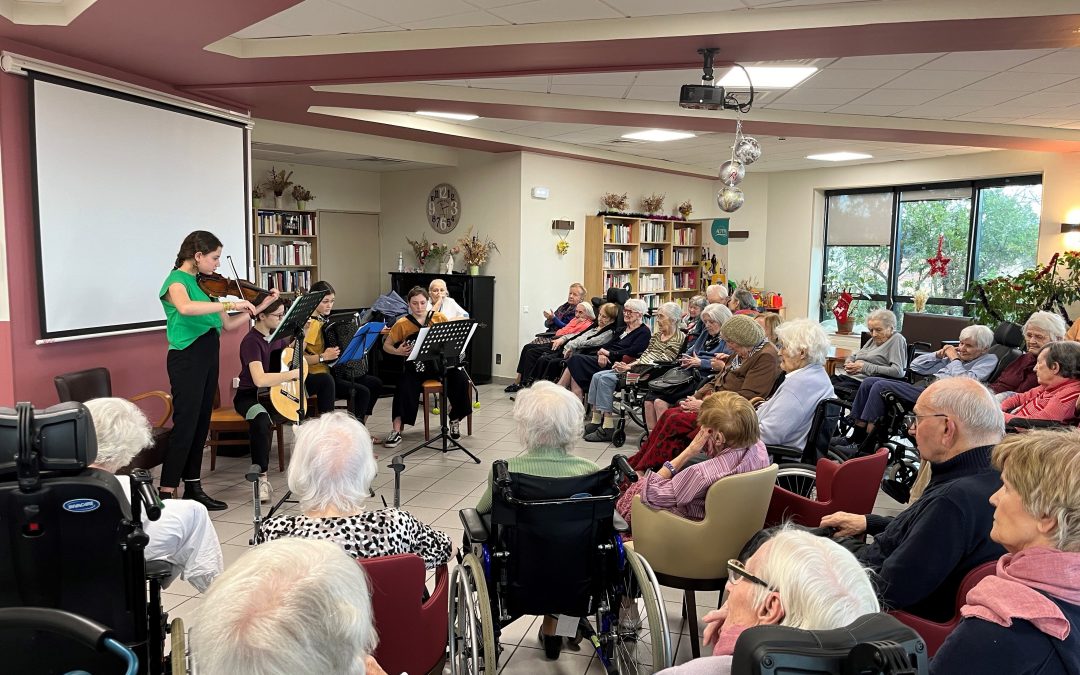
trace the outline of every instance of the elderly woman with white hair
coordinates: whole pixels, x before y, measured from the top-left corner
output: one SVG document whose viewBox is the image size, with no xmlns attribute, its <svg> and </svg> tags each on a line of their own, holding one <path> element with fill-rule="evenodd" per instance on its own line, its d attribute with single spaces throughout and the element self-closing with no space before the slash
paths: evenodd
<svg viewBox="0 0 1080 675">
<path fill-rule="evenodd" d="M 871 376 L 895 379 L 902 378 L 907 367 L 907 343 L 905 337 L 896 331 L 897 326 L 896 315 L 887 309 L 878 309 L 870 312 L 866 324 L 871 339 L 858 350 L 847 357 L 843 365 L 843 373 L 836 374 L 833 378 L 834 387 L 838 393 L 850 398 L 855 392 L 862 381 Z"/>
<path fill-rule="evenodd" d="M 849 551 L 834 541 L 795 529 L 782 528 L 755 551 L 744 564 L 736 560 L 728 561 L 727 599 L 722 607 L 705 614 L 704 643 L 714 644 L 713 656 L 694 659 L 684 664 L 660 671 L 661 675 L 725 675 L 731 672 L 731 659 L 738 636 L 748 628 L 765 625 L 780 625 L 807 630 L 843 629 L 861 616 L 880 611 L 880 605 L 868 572 Z"/>
<path fill-rule="evenodd" d="M 1060 315 L 1045 311 L 1035 311 L 1023 325 L 1023 332 L 1026 349 L 1025 353 L 1015 359 L 1004 368 L 996 379 L 988 385 L 1000 402 L 1013 395 L 1024 393 L 1040 385 L 1034 371 L 1039 352 L 1047 345 L 1065 340 L 1066 328 L 1065 323 Z"/>
<path fill-rule="evenodd" d="M 622 332 L 616 335 L 614 340 L 593 355 L 574 354 L 567 361 L 567 369 L 570 374 L 570 390 L 581 399 L 584 395 L 584 389 L 588 387 L 594 374 L 611 366 L 625 357 L 636 359 L 644 352 L 651 338 L 651 332 L 648 326 L 643 323 L 643 319 L 649 307 L 640 299 L 630 299 L 623 305 L 623 313 L 625 326 Z"/>
<path fill-rule="evenodd" d="M 852 404 L 851 418 L 856 426 L 865 427 L 868 434 L 873 428 L 873 423 L 885 414 L 885 402 L 881 394 L 892 392 L 901 400 L 913 404 L 925 388 L 933 382 L 955 377 L 965 377 L 985 382 L 996 368 L 999 358 L 987 352 L 993 343 L 993 332 L 984 325 L 970 325 L 961 331 L 959 345 L 946 345 L 937 351 L 924 354 L 914 359 L 909 367 L 912 372 L 924 377 L 913 383 L 870 376 L 860 385 Z"/>
<path fill-rule="evenodd" d="M 687 310 L 685 316 L 682 318 L 683 324 L 680 328 L 686 333 L 689 340 L 694 341 L 704 330 L 704 326 L 700 316 L 703 309 L 708 305 L 708 301 L 704 295 L 694 295 L 687 303 Z"/>
<path fill-rule="evenodd" d="M 678 327 L 678 323 L 681 316 L 681 309 L 676 303 L 668 302 L 660 306 L 656 315 L 657 330 L 653 333 L 648 345 L 638 358 L 628 363 L 622 362 L 614 362 L 610 370 L 601 370 L 593 375 L 588 391 L 588 402 L 591 407 L 591 421 L 585 425 L 584 441 L 609 443 L 614 433 L 614 418 L 612 414 L 614 402 L 614 396 L 619 374 L 627 373 L 636 366 L 646 366 L 658 363 L 675 361 L 684 342 L 684 338 Z"/>
<path fill-rule="evenodd" d="M 263 523 L 256 543 L 287 537 L 325 539 L 337 543 L 347 554 L 357 559 L 412 553 L 422 558 L 429 569 L 447 563 L 451 555 L 451 540 L 447 535 L 425 524 L 404 510 L 389 508 L 366 511 L 365 504 L 378 468 L 372 450 L 371 436 L 362 424 L 346 413 L 336 412 L 307 421 L 298 428 L 292 458 L 288 471 L 288 487 L 299 501 L 300 515 L 276 515 Z"/>
<path fill-rule="evenodd" d="M 777 334 L 783 346 L 780 350 L 781 368 L 787 373 L 782 383 L 769 399 L 762 402 L 757 411 L 762 441 L 767 445 L 785 445 L 795 447 L 804 447 L 809 433 L 816 407 L 820 401 L 833 396 L 833 384 L 823 368 L 831 342 L 819 323 L 805 319 L 782 324 L 778 327 Z"/>
<path fill-rule="evenodd" d="M 517 378 L 516 382 L 520 384 L 514 391 L 529 385 L 533 380 L 533 372 L 539 359 L 553 352 L 560 353 L 564 344 L 592 328 L 596 319 L 595 312 L 590 302 L 582 302 L 577 305 L 573 319 L 555 332 L 555 338 L 550 340 L 534 341 L 526 344 L 522 347 L 519 357 L 517 368 Z"/>
<path fill-rule="evenodd" d="M 150 539 L 143 552 L 147 561 L 167 561 L 172 567 L 175 573 L 201 592 L 205 592 L 215 578 L 222 573 L 224 566 L 220 544 L 207 510 L 201 503 L 191 500 L 172 500 L 164 501 L 160 518 L 155 521 L 148 520 L 144 512 L 142 527 Z M 98 446 L 96 458 L 91 466 L 113 474 L 127 466 L 139 451 L 153 444 L 150 422 L 134 403 L 122 398 L 99 398 L 84 403 L 93 421 Z M 117 480 L 130 501 L 130 481 L 124 475 Z"/>
<path fill-rule="evenodd" d="M 994 448 L 990 460 L 1001 471 L 1002 487 L 988 499 L 995 508 L 990 538 L 1008 551 L 999 560 L 994 574 L 983 579 L 967 595 L 959 626 L 951 633 L 930 664 L 932 674 L 997 672 L 1015 674 L 1080 673 L 1080 631 L 1072 630 L 1080 624 L 1080 436 L 1073 432 L 1042 430 L 1008 436 Z"/>
<path fill-rule="evenodd" d="M 289 538 L 259 546 L 244 553 L 211 588 L 200 605 L 190 631 L 191 649 L 201 675 L 231 675 L 256 672 L 262 675 L 290 675 L 302 673 L 386 675 L 372 656 L 378 643 L 368 579 L 362 568 L 330 542 Z"/>
</svg>

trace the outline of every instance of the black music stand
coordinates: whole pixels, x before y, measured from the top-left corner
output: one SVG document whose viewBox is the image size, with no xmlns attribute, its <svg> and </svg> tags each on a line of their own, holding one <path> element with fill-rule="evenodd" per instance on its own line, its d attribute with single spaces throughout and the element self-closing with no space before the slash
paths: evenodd
<svg viewBox="0 0 1080 675">
<path fill-rule="evenodd" d="M 415 447 L 400 455 L 402 459 L 424 448 L 439 449 L 445 454 L 452 449 L 461 450 L 476 463 L 480 463 L 480 459 L 470 452 L 456 440 L 450 437 L 447 416 L 449 404 L 447 396 L 447 370 L 461 365 L 462 356 L 478 324 L 470 320 L 461 320 L 435 324 L 420 329 L 414 348 L 406 361 L 414 361 L 425 367 L 430 364 L 441 379 L 440 432 L 437 436 Z M 433 446 L 441 441 L 441 448 Z"/>
</svg>

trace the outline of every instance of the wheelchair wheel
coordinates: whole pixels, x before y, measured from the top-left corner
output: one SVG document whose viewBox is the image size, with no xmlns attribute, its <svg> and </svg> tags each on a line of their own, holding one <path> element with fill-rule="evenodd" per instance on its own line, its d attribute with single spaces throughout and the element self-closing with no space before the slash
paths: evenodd
<svg viewBox="0 0 1080 675">
<path fill-rule="evenodd" d="M 777 472 L 776 485 L 791 492 L 812 500 L 816 500 L 816 468 L 808 464 L 782 465 Z"/>
<path fill-rule="evenodd" d="M 479 559 L 470 552 L 464 558 L 461 564 L 454 569 L 451 579 L 449 625 L 450 670 L 452 675 L 464 674 L 475 675 L 482 673 L 492 675 L 496 673 L 496 651 L 493 620 L 486 579 Z"/>
<path fill-rule="evenodd" d="M 170 675 L 187 675 L 188 671 L 187 664 L 186 641 L 186 634 L 183 619 L 178 618 L 173 620 L 170 628 L 171 640 L 171 651 L 169 659 L 169 671 Z"/>
<path fill-rule="evenodd" d="M 617 448 L 623 446 L 626 440 L 626 434 L 624 430 L 621 425 L 613 432 L 612 439 L 612 445 Z"/>
<path fill-rule="evenodd" d="M 654 573 L 646 560 L 631 549 L 626 548 L 626 565 L 621 587 L 609 596 L 611 616 L 608 622 L 610 634 L 606 643 L 610 647 L 607 651 L 611 664 L 620 675 L 642 675 L 670 667 L 672 660 L 670 637 L 667 627 L 666 611 Z"/>
</svg>

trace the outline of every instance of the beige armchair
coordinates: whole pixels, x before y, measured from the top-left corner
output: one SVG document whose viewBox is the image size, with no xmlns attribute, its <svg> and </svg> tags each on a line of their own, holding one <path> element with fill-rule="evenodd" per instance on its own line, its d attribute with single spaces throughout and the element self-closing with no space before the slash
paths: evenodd
<svg viewBox="0 0 1080 675">
<path fill-rule="evenodd" d="M 763 527 L 773 491 L 778 467 L 773 464 L 763 469 L 725 477 L 712 485 L 706 494 L 706 515 L 702 521 L 691 521 L 664 510 L 656 511 L 641 503 L 639 495 L 634 497 L 632 508 L 633 547 L 636 552 L 645 557 L 653 568 L 660 584 L 684 590 L 684 606 L 693 640 L 691 644 L 694 658 L 700 656 L 700 642 L 698 638 L 696 591 L 723 590 L 727 577 L 727 560 L 736 558 L 749 539 Z"/>
</svg>

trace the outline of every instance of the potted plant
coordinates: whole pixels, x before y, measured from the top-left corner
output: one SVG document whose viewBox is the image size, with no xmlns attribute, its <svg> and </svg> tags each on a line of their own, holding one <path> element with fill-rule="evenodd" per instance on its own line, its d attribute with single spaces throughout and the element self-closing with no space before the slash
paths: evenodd
<svg viewBox="0 0 1080 675">
<path fill-rule="evenodd" d="M 693 210 L 692 204 L 690 200 L 686 200 L 678 205 L 677 210 L 680 215 L 685 219 L 689 218 Z"/>
<path fill-rule="evenodd" d="M 425 234 L 419 241 L 406 238 L 412 249 L 417 262 L 418 267 L 417 271 L 424 271 L 425 266 L 431 254 L 431 245 L 428 241 Z"/>
<path fill-rule="evenodd" d="M 264 186 L 269 190 L 273 192 L 275 196 L 275 208 L 282 209 L 282 197 L 285 191 L 292 183 L 290 179 L 293 174 L 292 171 L 285 171 L 277 172 L 276 167 L 272 167 L 269 178 L 264 182 Z"/>
<path fill-rule="evenodd" d="M 972 313 L 977 323 L 994 327 L 1001 320 L 1021 324 L 1036 310 L 1058 311 L 1068 320 L 1065 307 L 1080 300 L 1080 252 L 1070 251 L 1063 253 L 1055 253 L 1047 264 L 1025 270 L 1014 276 L 1005 276 L 979 280 L 965 293 L 964 300 L 972 304 Z"/>
<path fill-rule="evenodd" d="M 648 215 L 654 215 L 661 214 L 666 195 L 662 193 L 658 194 L 655 193 L 647 197 L 642 197 L 641 204 L 643 212 Z"/>
<path fill-rule="evenodd" d="M 307 202 L 315 200 L 316 198 L 311 192 L 311 191 L 299 184 L 293 185 L 292 194 L 292 198 L 296 201 L 298 210 L 306 210 Z"/>
<path fill-rule="evenodd" d="M 868 296 L 859 292 L 853 293 L 846 288 L 836 294 L 830 294 L 835 300 L 835 305 L 830 309 L 836 319 L 837 325 L 837 334 L 842 335 L 848 335 L 852 333 L 855 321 L 855 317 L 853 313 L 854 307 L 858 300 L 869 300 Z"/>
<path fill-rule="evenodd" d="M 429 260 L 435 261 L 436 271 L 438 273 L 440 264 L 445 265 L 446 259 L 449 255 L 450 247 L 451 246 L 435 242 L 431 242 L 429 250 Z"/>
<path fill-rule="evenodd" d="M 617 214 L 625 211 L 628 207 L 628 198 L 626 192 L 620 195 L 615 193 L 604 193 L 601 197 L 601 203 L 605 209 L 600 213 L 608 213 Z"/>
<path fill-rule="evenodd" d="M 466 263 L 469 267 L 469 274 L 474 276 L 479 274 L 479 269 L 488 259 L 492 251 L 498 251 L 497 245 L 489 238 L 482 240 L 476 235 L 471 235 L 471 227 L 466 237 L 459 239 L 458 243 L 463 253 L 463 257 Z"/>
<path fill-rule="evenodd" d="M 265 191 L 262 185 L 254 185 L 252 189 L 252 204 L 255 209 L 259 208 L 261 204 L 261 200 L 265 195 Z"/>
</svg>

